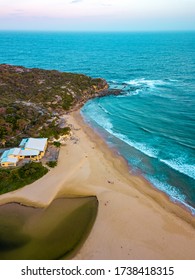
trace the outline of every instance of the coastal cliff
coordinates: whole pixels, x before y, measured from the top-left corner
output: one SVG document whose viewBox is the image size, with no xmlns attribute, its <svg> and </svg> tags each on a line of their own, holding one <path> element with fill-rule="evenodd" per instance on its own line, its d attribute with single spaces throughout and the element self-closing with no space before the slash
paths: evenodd
<svg viewBox="0 0 195 280">
<path fill-rule="evenodd" d="M 65 133 L 69 133 L 69 128 L 64 123 L 62 124 L 61 116 L 71 111 L 78 109 L 87 101 L 92 98 L 104 96 L 112 94 L 118 94 L 118 92 L 109 90 L 107 82 L 103 79 L 99 78 L 92 78 L 82 74 L 66 73 L 53 70 L 32 69 L 19 66 L 14 66 L 1 63 L 0 68 L 0 141 L 0 147 L 13 146 L 18 144 L 22 137 L 42 137 L 55 138 Z"/>
</svg>

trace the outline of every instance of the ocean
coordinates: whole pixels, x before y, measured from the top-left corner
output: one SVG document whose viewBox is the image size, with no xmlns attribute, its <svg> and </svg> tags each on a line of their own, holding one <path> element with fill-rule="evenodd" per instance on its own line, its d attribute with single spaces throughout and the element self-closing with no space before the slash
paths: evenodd
<svg viewBox="0 0 195 280">
<path fill-rule="evenodd" d="M 84 119 L 103 137 L 110 147 L 114 149 L 127 160 L 131 173 L 141 174 L 158 189 L 166 193 L 174 202 L 178 202 L 184 205 L 195 215 L 195 32 L 127 33 L 73 33 L 51 32 L 0 32 L 0 63 L 4 63 L 47 69 L 55 69 L 60 71 L 82 73 L 94 77 L 101 77 L 107 80 L 111 88 L 123 90 L 121 95 L 94 99 L 87 102 L 81 110 Z"/>
</svg>

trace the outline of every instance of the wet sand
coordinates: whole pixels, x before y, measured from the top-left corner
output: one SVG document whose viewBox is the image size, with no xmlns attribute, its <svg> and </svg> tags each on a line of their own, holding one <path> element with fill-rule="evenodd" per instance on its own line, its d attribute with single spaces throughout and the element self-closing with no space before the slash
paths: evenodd
<svg viewBox="0 0 195 280">
<path fill-rule="evenodd" d="M 69 121 L 73 126 L 73 137 L 67 141 L 67 145 L 61 148 L 59 158 L 58 166 L 52 170 L 42 178 L 32 184 L 14 192 L 2 195 L 0 198 L 0 204 L 13 201 L 21 202 L 29 205 L 46 206 L 55 198 L 67 196 L 90 195 L 96 195 L 99 202 L 99 208 L 97 217 L 92 230 L 88 238 L 82 247 L 73 259 L 195 259 L 195 218 L 179 205 L 173 203 L 162 193 L 158 191 L 140 176 L 135 176 L 131 174 L 125 161 L 111 150 L 107 146 L 101 138 L 97 135 L 83 122 L 79 112 L 75 112 L 68 116 Z"/>
</svg>

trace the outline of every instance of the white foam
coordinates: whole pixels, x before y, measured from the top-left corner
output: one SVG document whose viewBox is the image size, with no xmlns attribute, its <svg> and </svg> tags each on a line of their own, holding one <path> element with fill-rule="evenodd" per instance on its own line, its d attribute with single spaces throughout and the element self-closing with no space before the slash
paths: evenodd
<svg viewBox="0 0 195 280">
<path fill-rule="evenodd" d="M 153 158 L 156 158 L 158 154 L 158 151 L 150 147 L 149 147 L 144 143 L 135 142 L 127 138 L 128 137 L 120 133 L 113 132 L 113 131 L 114 130 L 110 129 L 106 131 L 108 131 L 108 132 L 124 142 L 132 147 L 133 147 L 138 150 L 145 154 L 146 155 Z"/>
<path fill-rule="evenodd" d="M 106 109 L 99 104 L 98 106 L 107 114 L 110 114 Z"/>
<path fill-rule="evenodd" d="M 195 208 L 189 205 L 183 201 L 182 202 L 178 200 L 175 201 L 178 202 L 182 204 L 189 210 L 191 210 L 189 211 L 193 214 L 191 215 L 195 215 Z"/>
<path fill-rule="evenodd" d="M 90 119 L 94 121 L 99 125 L 105 129 L 105 130 L 110 131 L 113 127 L 113 126 L 109 118 L 108 119 L 108 114 L 109 112 L 100 105 L 94 102 L 90 101 L 80 110 L 84 113 L 84 117 L 86 115 Z"/>
<path fill-rule="evenodd" d="M 187 163 L 185 163 L 183 158 L 175 158 L 177 159 L 165 160 L 161 159 L 160 161 L 164 163 L 173 169 L 179 171 L 179 172 L 188 176 L 194 179 L 195 179 L 195 165 L 185 164 Z"/>
<path fill-rule="evenodd" d="M 89 112 L 89 107 L 88 105 L 87 111 L 91 119 L 94 121 L 109 133 L 127 144 L 132 147 L 140 151 L 146 155 L 153 158 L 157 158 L 158 154 L 158 151 L 146 145 L 145 143 L 135 142 L 129 139 L 128 138 L 127 136 L 121 133 L 114 132 L 113 130 L 113 126 L 109 118 L 108 119 L 108 115 L 98 114 L 97 110 L 91 110 L 92 108 L 92 106 L 90 106 L 90 110 Z"/>
<path fill-rule="evenodd" d="M 99 109 L 101 109 L 101 113 L 98 113 L 97 108 L 97 107 L 93 109 L 92 105 L 89 111 L 89 107 L 88 109 L 88 113 L 87 113 L 93 121 L 94 121 L 99 125 L 105 129 L 107 131 L 112 131 L 110 130 L 114 127 L 113 126 L 107 114 L 105 116 L 106 111 L 101 108 Z"/>
<path fill-rule="evenodd" d="M 178 82 L 178 80 L 174 79 L 167 79 L 171 82 Z"/>
<path fill-rule="evenodd" d="M 172 198 L 181 200 L 182 201 L 187 197 L 183 194 L 176 188 L 155 178 L 151 176 L 146 176 L 147 180 L 148 178 L 149 180 L 155 187 L 164 192 L 165 192 L 172 197 Z"/>
<path fill-rule="evenodd" d="M 162 191 L 168 195 L 173 202 L 179 203 L 183 205 L 194 215 L 195 215 L 195 208 L 189 205 L 185 202 L 186 196 L 182 193 L 175 187 L 169 185 L 169 184 L 162 182 L 157 179 L 150 176 L 145 176 L 155 187 L 161 191 Z"/>
<path fill-rule="evenodd" d="M 126 84 L 134 86 L 144 86 L 148 87 L 153 88 L 156 86 L 161 85 L 165 85 L 168 83 L 162 80 L 148 80 L 144 78 L 140 78 L 142 79 L 136 79 L 124 82 L 126 83 Z"/>
<path fill-rule="evenodd" d="M 115 97 L 117 98 L 126 98 L 128 96 L 134 96 L 140 94 L 141 90 L 142 89 L 136 89 L 136 90 L 129 92 L 124 95 L 119 95 Z"/>
</svg>

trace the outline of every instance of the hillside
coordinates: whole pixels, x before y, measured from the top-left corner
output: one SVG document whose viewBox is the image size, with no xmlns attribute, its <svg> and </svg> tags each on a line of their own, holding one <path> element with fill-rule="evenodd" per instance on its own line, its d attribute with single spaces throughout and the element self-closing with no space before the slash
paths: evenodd
<svg viewBox="0 0 195 280">
<path fill-rule="evenodd" d="M 0 147 L 16 146 L 23 137 L 47 137 L 49 138 L 56 137 L 69 131 L 66 125 L 62 124 L 60 116 L 68 112 L 69 111 L 79 107 L 90 98 L 107 94 L 108 93 L 103 91 L 109 87 L 104 79 L 94 79 L 84 75 L 80 74 L 65 73 L 54 70 L 28 69 L 21 66 L 13 66 L 5 64 L 1 64 L 0 67 Z"/>
</svg>

